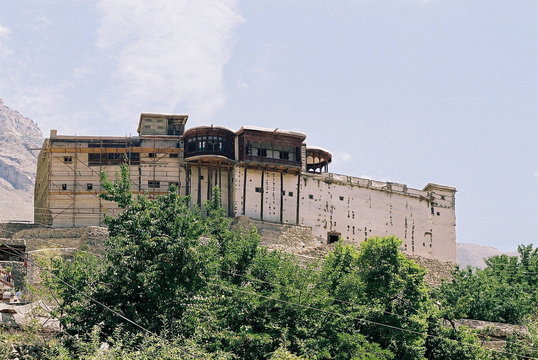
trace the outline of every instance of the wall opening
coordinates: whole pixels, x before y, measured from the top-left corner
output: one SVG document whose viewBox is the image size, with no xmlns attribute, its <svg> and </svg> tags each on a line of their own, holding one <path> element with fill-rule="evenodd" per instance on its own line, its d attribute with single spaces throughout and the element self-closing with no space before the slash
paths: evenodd
<svg viewBox="0 0 538 360">
<path fill-rule="evenodd" d="M 341 233 L 335 232 L 328 232 L 327 235 L 327 244 L 331 244 L 335 243 L 339 241 L 341 237 Z"/>
</svg>

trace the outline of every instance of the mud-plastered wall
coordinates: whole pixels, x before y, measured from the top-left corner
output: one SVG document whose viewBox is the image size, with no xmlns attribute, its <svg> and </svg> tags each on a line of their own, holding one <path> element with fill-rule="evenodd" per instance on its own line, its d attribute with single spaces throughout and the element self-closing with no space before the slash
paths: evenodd
<svg viewBox="0 0 538 360">
<path fill-rule="evenodd" d="M 234 172 L 234 215 L 237 216 L 245 215 L 253 219 L 288 224 L 297 224 L 297 218 L 298 174 L 292 174 L 278 171 L 264 170 L 241 167 L 235 167 Z"/>
<path fill-rule="evenodd" d="M 358 244 L 371 236 L 396 236 L 403 241 L 402 250 L 409 254 L 435 258 L 446 261 L 455 261 L 455 236 L 454 191 L 446 190 L 441 196 L 438 192 L 444 190 L 434 189 L 424 191 L 409 189 L 399 184 L 379 183 L 368 180 L 342 176 L 338 178 L 329 174 L 319 175 L 302 173 L 299 212 L 300 225 L 312 226 L 314 235 L 329 242 L 341 239 L 345 242 Z M 434 201 L 438 198 L 438 204 Z"/>
</svg>

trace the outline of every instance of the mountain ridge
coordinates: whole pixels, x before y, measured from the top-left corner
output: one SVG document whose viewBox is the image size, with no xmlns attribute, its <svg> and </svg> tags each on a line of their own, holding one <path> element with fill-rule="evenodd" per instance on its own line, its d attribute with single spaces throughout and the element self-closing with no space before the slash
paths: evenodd
<svg viewBox="0 0 538 360">
<path fill-rule="evenodd" d="M 490 246 L 468 243 L 457 243 L 457 263 L 460 267 L 473 266 L 471 267 L 485 268 L 485 259 L 493 256 L 505 254 L 511 256 L 517 256 L 517 251 L 504 252 L 494 247 Z"/>
<path fill-rule="evenodd" d="M 0 220 L 29 221 L 33 220 L 33 193 L 38 153 L 37 149 L 41 148 L 43 141 L 43 135 L 37 124 L 17 111 L 10 108 L 0 99 Z"/>
</svg>

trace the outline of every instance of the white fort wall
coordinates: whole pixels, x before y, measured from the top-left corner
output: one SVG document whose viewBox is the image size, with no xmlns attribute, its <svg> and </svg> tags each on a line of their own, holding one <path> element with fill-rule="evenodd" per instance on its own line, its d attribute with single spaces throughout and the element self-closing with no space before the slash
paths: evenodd
<svg viewBox="0 0 538 360">
<path fill-rule="evenodd" d="M 431 185 L 424 190 L 409 189 L 404 185 L 331 174 L 313 174 L 304 172 L 299 175 L 252 169 L 245 169 L 237 166 L 234 171 L 235 215 L 245 215 L 257 220 L 303 225 L 311 227 L 314 235 L 324 242 L 329 241 L 329 235 L 337 236 L 346 242 L 357 244 L 372 236 L 384 236 L 395 235 L 403 241 L 402 249 L 408 254 L 425 256 L 447 261 L 455 261 L 456 253 L 454 197 L 455 192 L 453 188 L 435 185 Z"/>
<path fill-rule="evenodd" d="M 455 188 L 430 183 L 422 190 L 408 188 L 404 185 L 326 173 L 333 156 L 324 149 L 306 146 L 304 134 L 284 130 L 244 127 L 236 132 L 220 127 L 196 127 L 183 132 L 187 117 L 183 115 L 142 114 L 139 126 L 139 136 L 130 138 L 58 136 L 56 131 L 51 131 L 51 139 L 46 139 L 39 157 L 35 191 L 35 221 L 42 224 L 63 227 L 102 225 L 104 214 L 114 215 L 120 211 L 115 204 L 99 199 L 98 194 L 102 191 L 98 173 L 103 172 L 114 178 L 125 155 L 129 154 L 130 187 L 134 194 L 146 194 L 152 197 L 167 193 L 171 185 L 179 185 L 179 194 L 190 196 L 191 205 L 202 205 L 211 197 L 214 187 L 221 187 L 222 203 L 229 216 L 246 216 L 272 224 L 298 225 L 312 229 L 312 234 L 323 243 L 330 243 L 340 239 L 345 242 L 357 244 L 372 236 L 385 236 L 394 235 L 402 239 L 402 250 L 410 254 L 456 262 L 455 225 Z"/>
<path fill-rule="evenodd" d="M 258 220 L 276 222 L 280 222 L 286 224 L 297 224 L 298 188 L 298 175 L 274 171 L 267 171 L 236 166 L 234 169 L 234 216 L 245 215 Z"/>
</svg>

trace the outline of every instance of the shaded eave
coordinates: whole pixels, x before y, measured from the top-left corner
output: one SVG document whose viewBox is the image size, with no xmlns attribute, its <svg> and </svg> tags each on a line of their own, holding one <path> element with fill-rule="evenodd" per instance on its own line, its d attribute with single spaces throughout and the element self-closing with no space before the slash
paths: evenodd
<svg viewBox="0 0 538 360">
<path fill-rule="evenodd" d="M 289 136 L 298 138 L 302 140 L 306 139 L 307 135 L 303 133 L 295 131 L 289 130 L 285 130 L 277 128 L 275 129 L 260 127 L 255 126 L 251 126 L 245 125 L 247 126 L 243 126 L 236 132 L 237 136 L 246 131 L 253 131 L 265 133 L 272 133 L 276 134 Z"/>
</svg>

